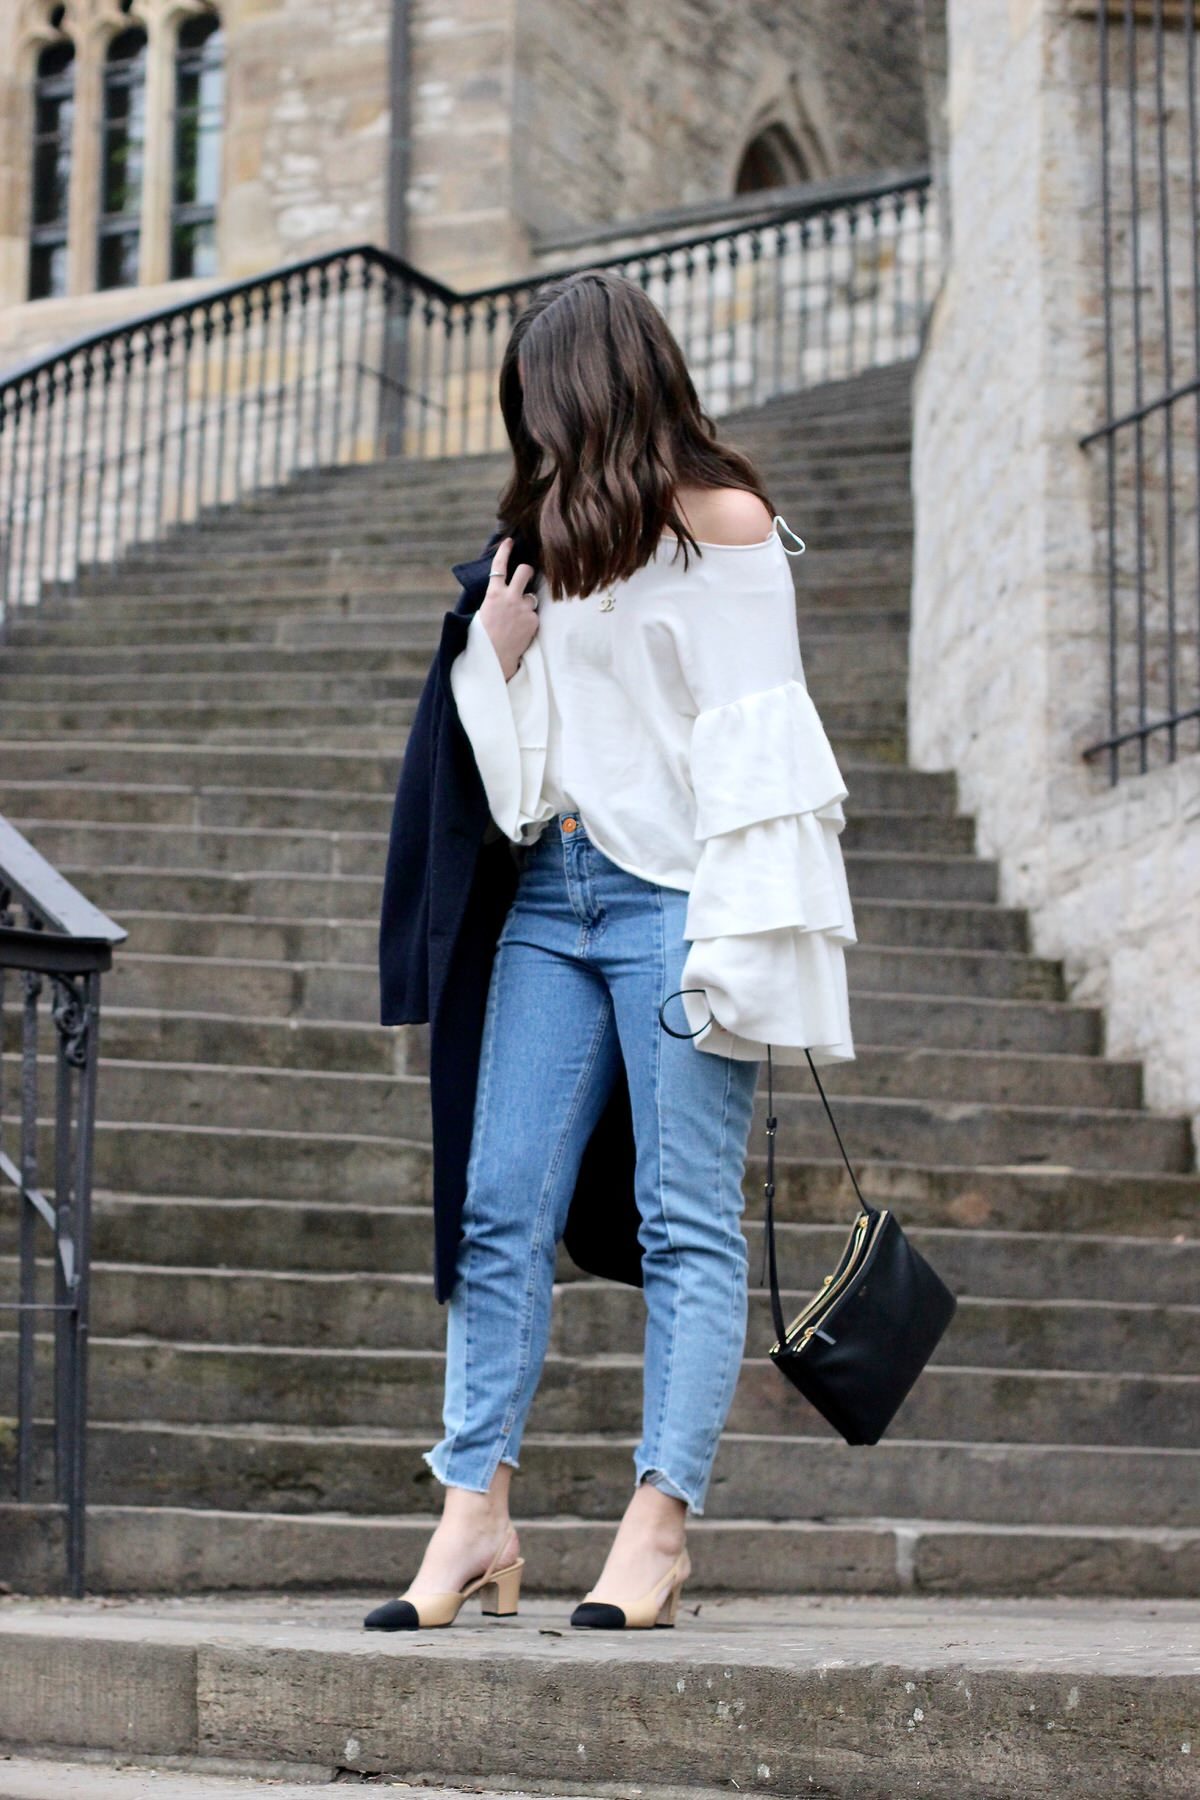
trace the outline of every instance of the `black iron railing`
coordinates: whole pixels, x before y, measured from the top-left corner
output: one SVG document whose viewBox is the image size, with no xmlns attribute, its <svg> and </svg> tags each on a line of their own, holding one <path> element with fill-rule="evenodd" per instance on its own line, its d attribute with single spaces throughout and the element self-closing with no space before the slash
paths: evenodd
<svg viewBox="0 0 1200 1800">
<path fill-rule="evenodd" d="M 462 294 L 370 246 L 357 246 L 269 271 L 63 346 L 0 379 L 0 635 L 16 610 L 74 590 L 82 575 L 207 508 L 283 482 L 300 469 L 400 455 L 435 456 L 490 449 L 504 442 L 496 388 L 499 362 L 512 322 L 548 271 Z M 682 345 L 702 400 L 713 415 L 911 355 L 919 345 L 938 240 L 926 174 L 821 193 L 714 230 L 604 255 L 584 265 L 621 268 L 656 298 Z"/>
<path fill-rule="evenodd" d="M 1106 754 L 1110 783 L 1200 748 L 1200 140 L 1195 0 L 1075 0 L 1072 10 L 1096 14 L 1100 146 L 1105 418 L 1080 441 L 1103 451 L 1103 503 L 1106 525 L 1109 708 L 1106 735 L 1083 750 L 1086 759 Z"/>
<path fill-rule="evenodd" d="M 0 1260 L 8 1274 L 0 1298 L 0 1318 L 14 1316 L 15 1331 L 0 1330 L 16 1388 L 15 1499 L 30 1502 L 35 1487 L 35 1422 L 38 1409 L 36 1315 L 53 1320 L 54 1499 L 63 1510 L 68 1592 L 79 1597 L 85 1586 L 86 1446 L 91 1187 L 99 1041 L 100 977 L 126 933 L 67 883 L 6 820 L 0 816 L 0 1199 L 15 1189 L 18 1211 L 16 1257 Z M 44 996 L 48 998 L 54 1045 L 53 1095 L 43 1100 L 39 1050 Z M 39 1257 L 40 1227 L 48 1228 L 53 1246 L 52 1298 L 38 1293 L 47 1270 Z M 16 1006 L 6 1007 L 15 977 Z"/>
</svg>

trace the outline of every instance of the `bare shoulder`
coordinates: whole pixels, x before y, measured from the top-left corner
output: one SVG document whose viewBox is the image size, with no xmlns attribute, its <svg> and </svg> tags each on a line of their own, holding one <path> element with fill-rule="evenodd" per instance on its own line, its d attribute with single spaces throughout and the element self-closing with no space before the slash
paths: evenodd
<svg viewBox="0 0 1200 1800">
<path fill-rule="evenodd" d="M 762 542 L 773 530 L 773 517 L 759 498 L 746 489 L 730 488 L 680 488 L 679 505 L 691 530 L 699 540 L 722 545 L 747 545 Z"/>
</svg>

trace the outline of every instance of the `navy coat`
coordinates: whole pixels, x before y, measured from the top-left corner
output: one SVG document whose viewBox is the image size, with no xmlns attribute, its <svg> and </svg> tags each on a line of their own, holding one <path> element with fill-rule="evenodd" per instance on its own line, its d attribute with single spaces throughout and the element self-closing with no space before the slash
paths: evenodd
<svg viewBox="0 0 1200 1800">
<path fill-rule="evenodd" d="M 471 745 L 456 709 L 449 678 L 453 660 L 465 647 L 471 617 L 485 597 L 494 549 L 506 533 L 498 523 L 480 557 L 451 566 L 462 588 L 454 610 L 445 614 L 439 646 L 424 684 L 403 759 L 395 798 L 381 903 L 379 953 L 382 1025 L 430 1024 L 430 1080 L 433 1140 L 434 1286 L 437 1300 L 446 1301 L 454 1287 L 485 1009 L 496 943 L 516 889 L 516 849 L 493 823 Z M 635 1152 L 628 1084 L 622 1064 L 612 1092 L 586 1148 L 571 1202 L 564 1241 L 571 1259 L 586 1272 L 641 1287 L 642 1273 L 634 1183 Z M 508 566 L 536 562 L 518 534 Z"/>
</svg>

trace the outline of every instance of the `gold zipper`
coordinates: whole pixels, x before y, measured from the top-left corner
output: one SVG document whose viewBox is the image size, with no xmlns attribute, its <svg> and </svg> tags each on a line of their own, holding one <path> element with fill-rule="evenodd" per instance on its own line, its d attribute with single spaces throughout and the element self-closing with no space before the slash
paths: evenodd
<svg viewBox="0 0 1200 1800">
<path fill-rule="evenodd" d="M 863 1253 L 871 1220 L 869 1214 L 864 1213 L 859 1216 L 853 1229 L 854 1235 L 845 1264 L 839 1275 L 825 1277 L 820 1292 L 809 1301 L 787 1328 L 784 1341 L 790 1345 L 794 1336 L 806 1320 L 827 1309 L 855 1272 Z M 804 1332 L 801 1347 L 815 1334 L 815 1325 Z M 773 1349 L 779 1349 L 779 1344 L 777 1339 Z M 887 1215 L 880 1213 L 880 1221 Z"/>
</svg>

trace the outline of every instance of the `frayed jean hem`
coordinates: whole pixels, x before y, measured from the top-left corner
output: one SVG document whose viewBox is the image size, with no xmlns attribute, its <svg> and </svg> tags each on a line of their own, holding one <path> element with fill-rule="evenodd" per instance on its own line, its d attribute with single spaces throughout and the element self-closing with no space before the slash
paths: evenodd
<svg viewBox="0 0 1200 1800">
<path fill-rule="evenodd" d="M 647 1484 L 653 1486 L 675 1498 L 684 1502 L 691 1517 L 702 1517 L 704 1512 L 703 1499 L 699 1500 L 672 1480 L 662 1469 L 648 1463 L 643 1467 L 635 1463 L 637 1474 L 637 1485 Z"/>
<path fill-rule="evenodd" d="M 465 1478 L 451 1473 L 436 1448 L 422 1453 L 422 1459 L 442 1486 L 459 1488 L 484 1495 L 490 1491 L 492 1481 L 482 1482 Z M 517 1471 L 521 1465 L 515 1457 L 503 1454 L 498 1460 L 498 1465 L 505 1465 Z"/>
</svg>

